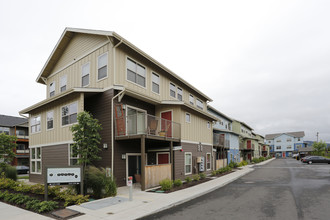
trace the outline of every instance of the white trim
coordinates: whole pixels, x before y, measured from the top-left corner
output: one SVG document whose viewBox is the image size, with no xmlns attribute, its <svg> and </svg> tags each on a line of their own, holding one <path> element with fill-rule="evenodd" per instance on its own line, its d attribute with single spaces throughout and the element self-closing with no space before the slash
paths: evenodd
<svg viewBox="0 0 330 220">
<path fill-rule="evenodd" d="M 185 122 L 190 124 L 191 122 L 191 114 L 187 112 L 185 112 Z M 187 113 L 189 116 L 189 121 L 187 121 L 187 117 L 186 119 Z"/>
<path fill-rule="evenodd" d="M 128 156 L 141 156 L 141 153 L 126 153 L 126 160 L 125 158 L 126 162 L 126 182 L 127 184 L 128 176 Z M 146 157 L 145 164 L 146 166 L 147 164 L 147 153 L 145 153 L 145 159 Z M 142 157 L 141 159 L 141 170 L 142 168 Z"/>
<path fill-rule="evenodd" d="M 206 159 L 205 157 L 206 161 L 205 159 L 206 165 L 206 171 L 208 171 L 212 169 L 212 157 L 210 152 L 207 152 L 206 155 Z M 207 165 L 208 164 L 207 159 L 207 155 L 210 155 L 210 160 L 209 165 L 210 163 L 210 167 L 211 168 L 207 169 Z"/>
<path fill-rule="evenodd" d="M 185 175 L 189 175 L 192 174 L 192 168 L 193 163 L 192 159 L 193 161 L 192 152 L 185 152 L 184 159 L 184 171 Z M 191 168 L 191 172 L 187 173 L 186 170 L 186 155 L 189 154 L 190 154 L 191 158 L 191 162 L 190 166 Z"/>
<path fill-rule="evenodd" d="M 29 149 L 31 148 L 46 147 L 55 146 L 67 144 L 71 144 L 75 142 L 72 140 L 68 141 L 58 142 L 56 142 L 45 144 L 33 145 L 31 146 L 30 144 Z"/>
<path fill-rule="evenodd" d="M 134 59 L 126 55 L 125 64 L 125 74 L 126 72 L 125 80 L 128 82 L 140 87 L 146 89 L 147 91 L 148 87 L 147 85 L 148 85 L 147 81 L 148 77 L 147 78 L 148 74 L 147 67 L 138 62 Z M 127 59 L 129 59 L 136 63 L 137 66 L 138 64 L 143 67 L 145 68 L 145 74 L 146 72 L 145 79 L 145 87 L 135 82 L 131 81 L 127 79 Z M 138 74 L 136 71 L 135 74 Z"/>
<path fill-rule="evenodd" d="M 151 92 L 157 95 L 160 95 L 161 89 L 161 78 L 159 74 L 153 71 L 151 71 Z M 158 76 L 159 78 L 159 85 L 158 83 L 159 87 L 159 93 L 154 92 L 153 89 L 152 85 L 153 83 L 152 76 L 153 74 Z M 127 78 L 127 75 L 126 76 Z"/>
<path fill-rule="evenodd" d="M 64 75 L 63 74 L 60 78 L 59 87 L 59 93 L 61 93 L 67 91 L 68 88 L 67 83 L 67 74 Z M 61 85 L 62 79 L 65 78 L 65 85 Z M 61 91 L 61 88 L 65 86 L 67 88 L 63 91 Z"/>
<path fill-rule="evenodd" d="M 177 88 L 176 84 L 170 81 L 169 82 L 169 96 L 170 98 L 177 99 Z M 175 97 L 171 96 L 171 84 L 174 85 L 175 89 Z"/>
<path fill-rule="evenodd" d="M 182 101 L 184 101 L 184 97 L 183 93 L 184 93 L 182 88 L 177 86 L 176 88 L 177 88 L 177 100 Z M 178 91 L 181 90 L 182 94 L 181 93 L 182 100 L 179 100 L 178 96 L 179 98 L 179 92 Z"/>
<path fill-rule="evenodd" d="M 48 96 L 50 98 L 55 96 L 56 94 L 56 82 L 54 79 L 53 81 L 49 83 L 49 87 Z M 51 90 L 51 84 L 54 84 L 54 90 L 52 91 Z M 49 95 L 52 93 L 50 92 L 54 92 L 54 95 L 53 96 Z"/>
<path fill-rule="evenodd" d="M 31 167 L 30 173 L 32 174 L 36 174 L 41 175 L 42 173 L 42 147 L 36 147 L 35 149 L 34 147 L 35 153 L 35 158 L 32 158 L 32 149 L 30 152 L 30 169 Z M 40 149 L 40 159 L 37 159 L 37 149 Z M 35 172 L 32 172 L 32 162 L 35 162 Z M 37 163 L 40 162 L 40 172 L 37 172 Z"/>
<path fill-rule="evenodd" d="M 198 144 L 200 144 L 200 142 L 185 140 L 181 140 L 181 143 Z M 211 143 L 201 143 L 202 145 L 206 145 L 213 146 L 213 144 Z"/>
<path fill-rule="evenodd" d="M 72 157 L 71 156 L 71 145 L 74 143 L 69 143 L 68 146 L 68 165 L 70 166 L 74 166 L 72 165 L 71 164 L 71 158 L 74 158 Z M 76 158 L 76 159 L 80 158 L 79 155 L 79 153 Z"/>
<path fill-rule="evenodd" d="M 88 87 L 90 85 L 90 81 L 91 77 L 90 78 L 91 74 L 91 68 L 90 61 L 88 62 L 84 63 L 86 64 L 81 65 L 81 72 L 80 83 L 81 87 Z M 84 86 L 82 84 L 82 78 L 84 77 L 83 74 L 83 67 L 86 65 L 88 64 L 89 66 L 89 73 L 84 76 L 88 75 L 88 84 Z"/>
<path fill-rule="evenodd" d="M 36 134 L 41 133 L 42 129 L 42 125 L 41 114 L 37 115 L 36 115 L 29 118 L 29 135 L 33 135 Z M 37 118 L 35 117 L 40 117 L 40 131 L 34 132 L 33 133 L 31 128 L 32 127 L 31 123 L 31 119 L 33 118 Z"/>
<path fill-rule="evenodd" d="M 99 82 L 103 80 L 108 78 L 109 76 L 109 56 L 108 51 L 107 51 L 103 53 L 98 56 L 97 55 L 96 66 L 96 82 Z M 107 62 L 106 67 L 107 73 L 106 77 L 99 79 L 98 78 L 98 72 L 99 66 L 98 68 L 99 58 L 104 55 L 106 54 L 107 56 Z"/>
<path fill-rule="evenodd" d="M 126 120 L 125 123 L 126 121 L 125 127 L 126 125 L 126 135 L 128 135 L 128 117 L 127 112 L 128 114 L 128 108 L 129 108 L 142 112 L 146 113 L 144 114 L 147 115 L 147 110 L 141 109 L 133 106 L 127 105 L 126 104 L 125 115 Z M 145 128 L 143 129 L 147 129 L 147 117 L 145 117 Z"/>
<path fill-rule="evenodd" d="M 55 114 L 54 116 L 54 110 L 49 110 L 51 111 L 47 111 L 46 114 L 46 131 L 50 131 L 54 129 L 54 118 Z M 53 123 L 53 127 L 50 129 L 48 129 L 48 113 L 51 113 L 49 112 L 53 112 L 53 121 L 52 119 Z"/>
<path fill-rule="evenodd" d="M 74 102 L 69 103 L 60 107 L 60 113 L 59 111 L 60 117 L 60 122 L 61 128 L 73 125 L 78 123 L 78 121 L 74 123 L 63 125 L 62 122 L 62 109 L 64 106 L 68 106 L 75 103 L 77 104 L 77 114 L 76 112 L 77 116 L 79 112 L 79 107 L 78 103 L 79 105 L 78 101 L 74 101 Z"/>
<path fill-rule="evenodd" d="M 170 153 L 168 152 L 159 152 L 157 153 L 156 154 L 156 164 L 159 165 L 158 162 L 158 155 L 161 154 L 168 154 L 168 163 L 166 164 L 170 164 L 171 159 L 170 158 Z"/>
<path fill-rule="evenodd" d="M 189 94 L 189 98 L 188 101 L 190 105 L 195 106 L 195 97 L 191 94 Z M 190 102 L 190 97 L 194 98 L 193 99 L 193 103 Z"/>
</svg>

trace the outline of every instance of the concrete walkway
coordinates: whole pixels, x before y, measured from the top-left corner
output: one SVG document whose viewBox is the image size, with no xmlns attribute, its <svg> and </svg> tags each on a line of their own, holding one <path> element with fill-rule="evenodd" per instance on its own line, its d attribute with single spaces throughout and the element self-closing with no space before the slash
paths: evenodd
<svg viewBox="0 0 330 220">
<path fill-rule="evenodd" d="M 253 171 L 253 165 L 248 165 L 232 173 L 226 175 L 192 187 L 167 194 L 146 192 L 140 190 L 140 188 L 135 188 L 133 191 L 133 201 L 129 201 L 129 187 L 122 187 L 118 188 L 118 192 L 116 197 L 107 198 L 86 203 L 79 205 L 67 207 L 68 209 L 75 210 L 86 214 L 72 219 L 77 220 L 82 220 L 105 219 L 109 220 L 114 219 L 118 219 L 122 220 L 129 219 L 137 219 L 172 207 L 183 203 L 219 188 Z M 23 219 L 45 220 L 50 218 L 40 215 L 0 202 L 0 219 L 18 220 Z M 273 160 L 271 159 L 258 164 L 258 166 L 265 164 Z"/>
</svg>

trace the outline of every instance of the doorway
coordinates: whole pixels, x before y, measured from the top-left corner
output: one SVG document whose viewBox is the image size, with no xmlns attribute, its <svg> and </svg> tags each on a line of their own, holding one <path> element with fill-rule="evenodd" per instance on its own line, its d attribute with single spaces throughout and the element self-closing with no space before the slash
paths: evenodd
<svg viewBox="0 0 330 220">
<path fill-rule="evenodd" d="M 127 129 L 128 135 L 141 134 L 145 133 L 146 125 L 146 111 L 141 109 L 136 108 L 129 106 L 127 106 Z"/>
<path fill-rule="evenodd" d="M 166 133 L 166 137 L 172 137 L 172 111 L 165 111 L 167 112 L 162 112 L 161 115 L 161 119 L 167 119 L 165 120 L 161 120 L 161 131 L 162 131 Z"/>
</svg>

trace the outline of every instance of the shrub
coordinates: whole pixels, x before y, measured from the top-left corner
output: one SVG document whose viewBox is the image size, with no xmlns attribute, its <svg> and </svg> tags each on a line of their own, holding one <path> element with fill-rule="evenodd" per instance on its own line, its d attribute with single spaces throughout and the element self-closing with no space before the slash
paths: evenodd
<svg viewBox="0 0 330 220">
<path fill-rule="evenodd" d="M 6 166 L 4 169 L 6 177 L 11 179 L 15 181 L 17 180 L 17 171 L 15 167 L 11 166 Z"/>
<path fill-rule="evenodd" d="M 233 168 L 237 168 L 238 166 L 239 165 L 235 162 L 232 161 L 229 163 L 229 167 Z"/>
<path fill-rule="evenodd" d="M 191 182 L 192 181 L 191 177 L 186 177 L 185 180 L 187 183 Z"/>
<path fill-rule="evenodd" d="M 206 178 L 206 174 L 204 173 L 200 173 L 199 175 L 201 180 L 205 179 Z"/>
<path fill-rule="evenodd" d="M 34 184 L 36 185 L 31 185 L 30 188 L 30 192 L 36 194 L 44 194 L 45 192 L 45 190 L 44 185 L 40 184 Z"/>
<path fill-rule="evenodd" d="M 183 185 L 181 184 L 183 184 L 181 179 L 177 179 L 173 181 L 173 184 L 175 187 L 179 187 Z"/>
<path fill-rule="evenodd" d="M 169 179 L 165 179 L 161 181 L 160 182 L 161 190 L 165 191 L 169 191 L 173 186 L 173 182 Z"/>
<path fill-rule="evenodd" d="M 105 196 L 107 197 L 111 196 L 113 197 L 117 195 L 117 187 L 115 179 L 111 177 L 104 177 L 106 178 L 105 181 Z"/>
<path fill-rule="evenodd" d="M 211 172 L 211 174 L 212 176 L 216 176 L 217 175 L 217 171 L 215 170 Z"/>
<path fill-rule="evenodd" d="M 198 174 L 194 174 L 196 175 L 193 175 L 193 180 L 195 181 L 199 181 L 200 180 L 200 176 Z"/>
</svg>

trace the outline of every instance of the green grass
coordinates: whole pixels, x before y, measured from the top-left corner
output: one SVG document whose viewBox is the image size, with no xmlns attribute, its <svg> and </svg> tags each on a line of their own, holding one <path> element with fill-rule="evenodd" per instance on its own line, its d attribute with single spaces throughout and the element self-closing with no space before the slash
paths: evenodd
<svg viewBox="0 0 330 220">
<path fill-rule="evenodd" d="M 29 176 L 18 176 L 17 179 L 29 179 Z"/>
</svg>

